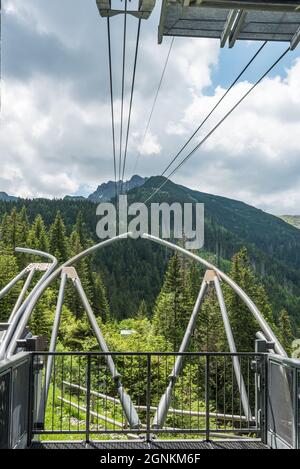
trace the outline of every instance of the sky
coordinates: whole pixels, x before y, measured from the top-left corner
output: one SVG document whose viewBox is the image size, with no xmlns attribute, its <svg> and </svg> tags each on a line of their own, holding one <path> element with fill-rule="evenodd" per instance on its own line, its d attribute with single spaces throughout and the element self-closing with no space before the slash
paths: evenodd
<svg viewBox="0 0 300 469">
<path fill-rule="evenodd" d="M 0 142 L 0 190 L 21 197 L 62 197 L 67 194 L 88 196 L 101 182 L 114 179 L 111 131 L 106 20 L 100 17 L 94 0 L 2 0 L 2 100 Z M 173 181 L 197 190 L 241 200 L 273 214 L 300 214 L 300 48 L 289 55 L 173 177 Z M 234 49 L 220 49 L 218 40 L 176 38 L 145 144 L 141 145 L 150 111 L 169 47 L 171 38 L 165 37 L 162 45 L 157 44 L 157 31 L 161 4 L 159 0 L 151 17 L 142 23 L 141 38 L 126 169 L 127 180 L 135 173 L 145 176 L 159 175 L 262 43 L 239 42 Z M 195 145 L 286 48 L 286 44 L 269 43 L 257 60 L 196 138 Z M 114 90 L 117 135 L 120 127 L 122 44 L 122 16 L 111 18 Z M 128 23 L 127 58 L 125 92 L 125 116 L 127 116 L 137 27 L 137 20 L 129 16 Z"/>
</svg>

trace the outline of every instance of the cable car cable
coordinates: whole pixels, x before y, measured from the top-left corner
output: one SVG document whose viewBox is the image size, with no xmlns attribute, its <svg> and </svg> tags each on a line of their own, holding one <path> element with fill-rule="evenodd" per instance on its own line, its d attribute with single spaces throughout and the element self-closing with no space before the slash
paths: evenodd
<svg viewBox="0 0 300 469">
<path fill-rule="evenodd" d="M 126 47 L 127 25 L 127 1 L 129 0 L 125 0 L 124 26 L 123 31 L 123 50 L 122 73 L 122 81 L 121 104 L 121 112 L 120 133 L 120 137 L 119 160 L 119 167 L 118 178 L 120 182 L 121 176 L 122 154 L 123 132 L 123 128 L 124 106 L 124 100 L 125 78 L 126 56 Z"/>
<path fill-rule="evenodd" d="M 117 175 L 116 152 L 116 146 L 115 125 L 114 106 L 113 83 L 112 62 L 111 43 L 110 20 L 109 16 L 108 18 L 107 16 L 107 30 L 108 44 L 109 66 L 110 93 L 111 111 L 112 134 L 113 148 L 114 175 L 115 185 L 115 194 L 117 198 L 118 189 L 117 184 Z"/>
<path fill-rule="evenodd" d="M 137 34 L 134 64 L 132 81 L 131 92 L 129 110 L 127 128 L 126 139 L 124 155 L 123 162 L 122 179 L 121 177 L 122 185 L 122 190 L 123 192 L 124 180 L 125 172 L 127 156 L 128 144 L 130 127 L 131 121 L 132 107 L 134 91 L 136 74 L 137 63 L 139 47 L 140 39 L 141 23 L 141 19 L 140 17 L 138 24 Z"/>
<path fill-rule="evenodd" d="M 265 41 L 257 51 L 232 83 L 225 93 L 222 96 L 216 104 L 204 119 L 191 136 L 179 151 L 169 164 L 165 169 L 161 176 L 165 176 L 164 175 L 170 167 L 178 158 L 188 145 L 195 136 L 208 120 L 230 92 L 239 80 L 244 74 L 247 70 L 264 48 L 268 41 Z"/>
</svg>

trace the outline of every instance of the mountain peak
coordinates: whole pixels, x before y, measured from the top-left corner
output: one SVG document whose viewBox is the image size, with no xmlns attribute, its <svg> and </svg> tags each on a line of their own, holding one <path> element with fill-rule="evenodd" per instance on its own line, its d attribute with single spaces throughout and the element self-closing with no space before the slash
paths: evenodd
<svg viewBox="0 0 300 469">
<path fill-rule="evenodd" d="M 111 199 L 115 197 L 115 181 L 109 181 L 99 185 L 96 191 L 90 195 L 89 194 L 88 200 L 98 203 L 101 202 L 107 202 L 111 200 Z M 131 179 L 123 183 L 124 192 L 126 193 L 132 189 L 143 186 L 147 179 L 148 178 L 144 178 L 138 175 L 134 175 Z M 118 186 L 120 187 L 122 183 L 121 181 L 118 181 Z"/>
<path fill-rule="evenodd" d="M 9 195 L 5 192 L 0 192 L 0 200 L 3 201 L 13 201 L 17 200 L 17 197 Z"/>
</svg>

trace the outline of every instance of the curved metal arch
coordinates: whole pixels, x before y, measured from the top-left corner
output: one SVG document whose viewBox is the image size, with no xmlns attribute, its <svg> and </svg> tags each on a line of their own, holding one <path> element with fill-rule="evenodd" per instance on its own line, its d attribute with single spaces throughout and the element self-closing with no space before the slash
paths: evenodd
<svg viewBox="0 0 300 469">
<path fill-rule="evenodd" d="M 21 336 L 29 320 L 33 310 L 41 296 L 48 287 L 60 274 L 65 267 L 69 267 L 79 261 L 83 258 L 102 248 L 107 246 L 121 239 L 124 239 L 130 237 L 131 233 L 126 233 L 101 242 L 89 248 L 70 259 L 60 266 L 46 278 L 43 282 L 39 284 L 38 288 L 35 290 L 28 303 L 26 309 L 13 334 L 8 337 L 5 337 L 5 343 L 2 343 L 0 347 L 0 360 L 6 356 L 11 357 L 14 353 L 17 341 Z"/>
<path fill-rule="evenodd" d="M 15 250 L 15 252 L 38 256 L 45 258 L 51 261 L 50 267 L 46 271 L 29 294 L 26 299 L 14 313 L 11 317 L 12 321 L 6 332 L 4 337 L 0 345 L 0 360 L 2 360 L 5 356 L 7 348 L 11 342 L 18 324 L 21 320 L 25 311 L 31 300 L 40 287 L 46 280 L 54 270 L 58 263 L 57 259 L 52 255 L 48 253 L 41 251 L 28 248 L 18 247 Z M 23 275 L 20 277 L 21 273 L 17 276 L 18 280 L 10 282 L 10 288 L 5 292 L 3 296 L 9 291 L 16 282 L 21 279 L 26 272 L 27 268 L 22 271 Z M 23 327 L 22 333 L 24 329 Z"/>
<path fill-rule="evenodd" d="M 125 233 L 97 244 L 87 249 L 69 260 L 49 275 L 42 284 L 41 283 L 32 296 L 20 321 L 9 341 L 6 342 L 5 347 L 0 347 L 0 360 L 6 355 L 10 356 L 14 353 L 16 342 L 21 336 L 35 306 L 41 296 L 48 287 L 59 275 L 65 267 L 71 266 L 83 258 L 102 248 L 106 247 L 120 240 L 132 237 L 132 233 Z M 215 271 L 221 279 L 227 283 L 246 305 L 260 325 L 267 338 L 275 344 L 275 351 L 282 356 L 286 357 L 287 355 L 284 349 L 268 324 L 254 303 L 244 291 L 227 275 L 215 266 L 199 256 L 181 247 L 157 237 L 147 234 L 143 234 L 142 239 L 150 240 L 176 251 L 210 269 Z"/>
</svg>

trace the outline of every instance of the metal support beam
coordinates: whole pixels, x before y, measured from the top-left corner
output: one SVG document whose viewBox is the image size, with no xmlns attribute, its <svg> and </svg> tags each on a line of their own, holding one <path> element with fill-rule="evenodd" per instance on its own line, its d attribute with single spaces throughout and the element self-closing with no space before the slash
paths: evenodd
<svg viewBox="0 0 300 469">
<path fill-rule="evenodd" d="M 243 10 L 239 10 L 239 11 L 232 29 L 231 33 L 229 37 L 229 48 L 232 48 L 235 44 L 240 32 L 247 14 L 247 11 Z"/>
<path fill-rule="evenodd" d="M 67 278 L 67 274 L 63 271 L 62 273 L 59 291 L 58 295 L 55 315 L 53 327 L 51 337 L 50 343 L 49 352 L 55 352 L 56 348 L 58 333 L 60 324 L 62 308 L 64 299 L 64 295 Z M 40 417 L 44 416 L 44 412 L 45 410 L 48 397 L 52 371 L 53 365 L 53 356 L 49 355 L 47 363 L 44 391 L 41 397 L 45 399 L 40 408 L 43 413 Z"/>
<path fill-rule="evenodd" d="M 8 322 L 11 323 L 16 313 L 20 307 L 24 300 L 28 289 L 31 283 L 33 277 L 35 273 L 35 268 L 32 268 L 29 273 L 24 284 L 16 303 L 10 316 Z"/>
<path fill-rule="evenodd" d="M 22 279 L 26 275 L 28 271 L 28 267 L 27 267 L 23 270 L 13 279 L 0 291 L 0 299 L 4 297 L 13 287 L 16 283 Z"/>
<path fill-rule="evenodd" d="M 248 10 L 264 11 L 287 12 L 292 12 L 299 11 L 300 5 L 300 0 L 235 0 L 203 0 L 202 4 L 204 8 L 205 7 L 217 8 L 230 9 L 240 9 L 242 8 Z"/>
<path fill-rule="evenodd" d="M 291 41 L 291 50 L 295 50 L 296 48 L 299 44 L 300 40 L 300 26 L 297 31 L 293 37 Z"/>
<path fill-rule="evenodd" d="M 237 10 L 231 10 L 228 15 L 223 32 L 221 36 L 220 43 L 221 48 L 223 48 L 225 45 L 231 33 L 232 29 L 233 26 L 237 18 L 239 11 Z"/>
<path fill-rule="evenodd" d="M 214 283 L 219 304 L 229 347 L 231 353 L 235 354 L 237 351 L 231 327 L 228 316 L 223 294 L 219 280 L 217 275 L 215 273 Z M 242 404 L 245 416 L 249 422 L 252 420 L 251 410 L 250 408 L 249 401 L 245 385 L 241 370 L 240 364 L 238 356 L 232 356 L 233 364 L 237 382 L 239 388 L 241 399 Z"/>
<path fill-rule="evenodd" d="M 117 390 L 122 407 L 127 420 L 131 428 L 140 428 L 141 424 L 136 410 L 132 402 L 130 396 L 126 392 L 122 385 L 121 378 L 120 374 L 118 373 L 112 357 L 111 355 L 106 355 L 105 359 L 111 374 L 116 384 Z M 100 329 L 95 316 L 93 312 L 81 283 L 80 279 L 78 277 L 73 279 L 73 283 L 80 297 L 89 319 L 92 329 L 93 329 L 101 349 L 104 353 L 109 353 L 108 347 Z"/>
<path fill-rule="evenodd" d="M 176 359 L 173 369 L 169 378 L 169 383 L 167 388 L 165 392 L 161 398 L 153 420 L 152 427 L 156 429 L 162 428 L 166 419 L 171 403 L 173 389 L 182 369 L 184 357 L 179 355 Z M 194 331 L 198 314 L 204 299 L 208 284 L 205 277 L 204 278 L 191 316 L 183 339 L 179 351 L 180 353 L 184 353 L 188 348 L 193 331 Z"/>
</svg>

